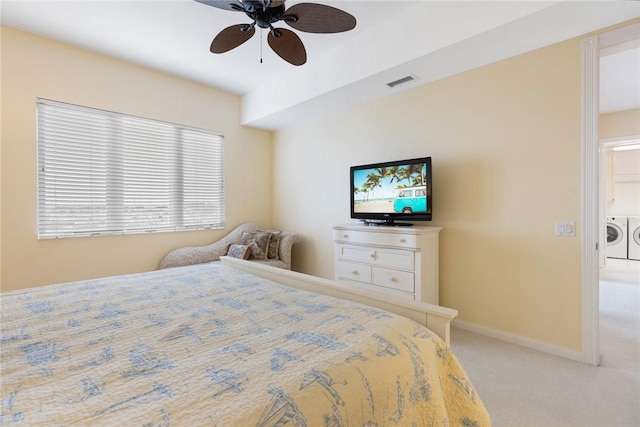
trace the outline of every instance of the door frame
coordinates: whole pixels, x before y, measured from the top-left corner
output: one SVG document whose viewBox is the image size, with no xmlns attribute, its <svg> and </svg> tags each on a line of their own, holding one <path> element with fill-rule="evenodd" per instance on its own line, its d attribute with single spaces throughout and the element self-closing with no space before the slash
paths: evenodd
<svg viewBox="0 0 640 427">
<path fill-rule="evenodd" d="M 582 40 L 582 188 L 581 262 L 582 284 L 582 362 L 597 367 L 600 362 L 599 297 L 599 276 L 601 253 L 604 249 L 599 248 L 603 234 L 601 217 L 600 172 L 600 155 L 606 155 L 606 151 L 602 153 L 599 137 L 599 69 L 600 51 L 605 48 L 636 39 L 640 29 L 639 23 L 587 38 Z"/>
<path fill-rule="evenodd" d="M 582 172 L 582 222 L 581 229 L 582 241 L 581 256 L 582 290 L 582 362 L 596 367 L 600 362 L 599 321 L 599 171 L 599 147 L 598 128 L 599 106 L 599 36 L 593 36 L 582 41 Z"/>
</svg>

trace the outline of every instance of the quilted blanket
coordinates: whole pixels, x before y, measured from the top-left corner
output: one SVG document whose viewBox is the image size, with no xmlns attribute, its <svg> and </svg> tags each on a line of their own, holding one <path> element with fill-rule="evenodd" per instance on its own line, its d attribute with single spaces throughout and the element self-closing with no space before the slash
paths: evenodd
<svg viewBox="0 0 640 427">
<path fill-rule="evenodd" d="M 474 388 L 451 351 L 434 333 L 405 318 L 359 304 L 286 287 L 215 263 L 43 287 L 1 294 L 1 388 L 0 425 L 221 426 L 490 426 L 490 419 Z"/>
</svg>

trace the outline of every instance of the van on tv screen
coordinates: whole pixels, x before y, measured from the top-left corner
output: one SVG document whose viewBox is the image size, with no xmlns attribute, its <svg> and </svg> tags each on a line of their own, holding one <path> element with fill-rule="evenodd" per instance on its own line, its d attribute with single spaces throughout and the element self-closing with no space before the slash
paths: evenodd
<svg viewBox="0 0 640 427">
<path fill-rule="evenodd" d="M 426 158 L 381 163 L 351 167 L 351 210 L 352 218 L 379 220 L 407 219 L 424 220 L 431 220 L 431 158 Z"/>
</svg>

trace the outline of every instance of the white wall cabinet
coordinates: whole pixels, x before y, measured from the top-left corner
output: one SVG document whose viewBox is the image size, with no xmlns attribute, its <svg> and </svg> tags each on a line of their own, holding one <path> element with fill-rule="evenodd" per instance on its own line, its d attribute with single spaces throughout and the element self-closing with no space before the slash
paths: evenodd
<svg viewBox="0 0 640 427">
<path fill-rule="evenodd" d="M 360 289 L 371 289 L 381 292 L 414 300 L 439 305 L 439 284 L 438 259 L 440 227 L 400 227 L 372 226 L 364 224 L 350 224 L 333 226 L 333 238 L 335 245 L 335 278 L 340 281 L 347 282 Z"/>
</svg>

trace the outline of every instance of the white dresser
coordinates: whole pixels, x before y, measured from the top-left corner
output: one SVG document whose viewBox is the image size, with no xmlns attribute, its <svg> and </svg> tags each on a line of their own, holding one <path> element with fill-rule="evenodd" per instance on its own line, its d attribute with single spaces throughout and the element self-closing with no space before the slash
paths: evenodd
<svg viewBox="0 0 640 427">
<path fill-rule="evenodd" d="M 333 237 L 335 244 L 335 278 L 340 281 L 348 282 L 361 289 L 372 289 L 389 294 L 438 305 L 439 299 L 438 256 L 440 227 L 404 227 L 370 226 L 363 223 L 333 226 Z"/>
</svg>

